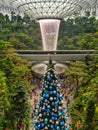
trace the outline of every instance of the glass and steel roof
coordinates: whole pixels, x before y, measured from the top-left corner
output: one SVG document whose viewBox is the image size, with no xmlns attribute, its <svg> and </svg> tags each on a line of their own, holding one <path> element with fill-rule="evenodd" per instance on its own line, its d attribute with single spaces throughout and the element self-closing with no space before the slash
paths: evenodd
<svg viewBox="0 0 98 130">
<path fill-rule="evenodd" d="M 16 10 L 19 12 L 22 12 L 29 15 L 31 17 L 36 19 L 45 18 L 66 18 L 68 16 L 72 16 L 74 14 L 81 12 L 81 11 L 89 9 L 90 11 L 93 7 L 93 9 L 97 9 L 98 7 L 98 0 L 1 0 L 0 3 L 1 6 L 3 4 L 5 7 Z"/>
</svg>

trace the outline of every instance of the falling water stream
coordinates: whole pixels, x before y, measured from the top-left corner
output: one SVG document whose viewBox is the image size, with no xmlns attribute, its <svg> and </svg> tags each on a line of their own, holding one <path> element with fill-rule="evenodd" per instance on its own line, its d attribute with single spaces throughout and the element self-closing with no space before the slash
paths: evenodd
<svg viewBox="0 0 98 130">
<path fill-rule="evenodd" d="M 54 19 L 42 19 L 44 20 L 39 20 L 41 32 L 42 37 L 43 49 L 43 50 L 48 51 L 46 50 L 51 51 L 52 51 L 56 50 L 57 46 L 58 34 L 59 30 L 60 20 Z"/>
</svg>

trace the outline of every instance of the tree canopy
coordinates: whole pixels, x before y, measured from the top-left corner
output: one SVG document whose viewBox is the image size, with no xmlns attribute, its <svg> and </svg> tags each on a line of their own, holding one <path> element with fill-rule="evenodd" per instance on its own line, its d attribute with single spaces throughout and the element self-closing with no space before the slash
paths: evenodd
<svg viewBox="0 0 98 130">
<path fill-rule="evenodd" d="M 57 46 L 58 50 L 63 50 L 86 49 L 98 49 L 98 21 L 93 14 L 93 16 L 84 15 L 86 16 L 77 16 L 74 18 L 69 18 L 65 21 L 66 20 L 61 20 L 59 35 L 58 42 Z M 10 19 L 8 15 L 4 15 L 0 13 L 0 39 L 5 40 L 3 41 L 11 42 L 15 49 L 25 49 L 38 50 L 42 49 L 42 45 L 41 34 L 39 24 L 37 21 L 31 19 L 27 16 L 22 17 L 18 15 L 13 17 L 13 12 L 11 19 Z"/>
</svg>

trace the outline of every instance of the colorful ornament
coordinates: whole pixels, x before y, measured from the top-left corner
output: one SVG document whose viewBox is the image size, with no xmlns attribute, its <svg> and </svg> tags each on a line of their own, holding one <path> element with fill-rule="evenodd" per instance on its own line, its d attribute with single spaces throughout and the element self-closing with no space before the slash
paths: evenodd
<svg viewBox="0 0 98 130">
<path fill-rule="evenodd" d="M 48 105 L 47 108 L 50 108 L 50 105 Z"/>
<path fill-rule="evenodd" d="M 53 99 L 53 97 L 50 97 L 50 101 L 54 100 Z"/>
<path fill-rule="evenodd" d="M 46 86 L 45 84 L 45 88 L 48 88 L 47 84 Z"/>
<path fill-rule="evenodd" d="M 53 115 L 51 119 L 54 120 L 55 120 L 55 117 Z"/>
<path fill-rule="evenodd" d="M 49 98 L 49 93 L 46 93 L 45 96 L 47 98 Z"/>
<path fill-rule="evenodd" d="M 61 95 L 60 93 L 59 98 L 62 98 L 62 94 Z"/>
<path fill-rule="evenodd" d="M 37 124 L 35 127 L 36 130 L 38 129 L 38 128 Z"/>
<path fill-rule="evenodd" d="M 50 76 L 48 75 L 46 80 L 49 81 L 51 81 L 52 80 Z"/>
<path fill-rule="evenodd" d="M 59 108 L 59 110 L 62 110 L 63 109 L 60 105 Z"/>
<path fill-rule="evenodd" d="M 55 100 L 58 98 L 54 97 L 54 101 Z"/>
<path fill-rule="evenodd" d="M 58 129 L 56 130 L 60 130 L 60 127 L 59 126 L 55 127 Z"/>
<path fill-rule="evenodd" d="M 57 122 L 56 120 L 56 124 L 59 124 L 58 120 Z"/>
<path fill-rule="evenodd" d="M 42 111 L 45 111 L 45 107 L 44 108 L 43 106 Z"/>
<path fill-rule="evenodd" d="M 53 123 L 52 125 L 51 123 L 50 128 L 53 129 L 54 127 Z"/>
<path fill-rule="evenodd" d="M 43 97 L 45 97 L 45 93 L 43 93 Z"/>
<path fill-rule="evenodd" d="M 64 125 L 64 121 L 61 121 L 60 124 L 61 126 Z"/>
<path fill-rule="evenodd" d="M 45 118 L 45 122 L 48 122 L 48 118 Z"/>
<path fill-rule="evenodd" d="M 59 83 L 58 82 L 57 87 L 60 87 L 62 85 Z"/>
<path fill-rule="evenodd" d="M 58 101 L 55 101 L 54 104 L 57 105 L 58 105 Z"/>
<path fill-rule="evenodd" d="M 38 127 L 39 128 L 42 126 L 39 124 Z"/>
<path fill-rule="evenodd" d="M 49 86 L 49 90 L 52 91 L 53 90 L 53 86 Z"/>
<path fill-rule="evenodd" d="M 45 98 L 45 102 L 48 102 L 47 98 L 46 100 Z"/>
<path fill-rule="evenodd" d="M 54 90 L 53 93 L 54 94 L 58 93 Z"/>
<path fill-rule="evenodd" d="M 39 114 L 39 117 L 42 117 L 42 114 Z"/>
<path fill-rule="evenodd" d="M 62 112 L 59 112 L 59 116 L 62 116 Z"/>
<path fill-rule="evenodd" d="M 43 100 L 43 97 L 39 98 L 42 100 Z"/>
<path fill-rule="evenodd" d="M 54 92 L 50 91 L 50 95 L 51 94 Z"/>
<path fill-rule="evenodd" d="M 52 123 L 52 120 L 50 118 L 49 122 Z"/>
<path fill-rule="evenodd" d="M 44 127 L 46 125 L 43 123 L 41 123 L 41 126 Z"/>
</svg>

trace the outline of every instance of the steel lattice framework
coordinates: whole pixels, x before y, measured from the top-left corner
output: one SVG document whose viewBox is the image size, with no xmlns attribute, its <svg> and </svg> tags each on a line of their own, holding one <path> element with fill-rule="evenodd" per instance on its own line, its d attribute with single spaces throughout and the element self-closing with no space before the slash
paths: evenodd
<svg viewBox="0 0 98 130">
<path fill-rule="evenodd" d="M 77 13 L 79 13 L 87 10 L 91 11 L 92 10 L 97 10 L 98 6 L 98 0 L 1 0 L 0 3 L 0 10 L 8 10 L 16 12 L 18 11 L 18 13 L 22 12 L 29 15 L 31 17 L 36 19 L 49 18 L 66 18 L 67 16 L 71 16 Z"/>
</svg>

